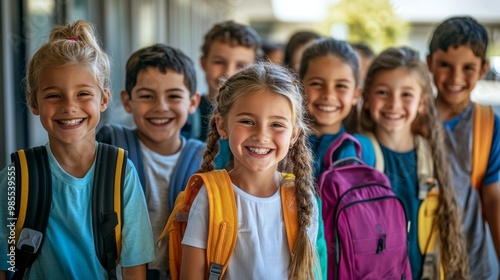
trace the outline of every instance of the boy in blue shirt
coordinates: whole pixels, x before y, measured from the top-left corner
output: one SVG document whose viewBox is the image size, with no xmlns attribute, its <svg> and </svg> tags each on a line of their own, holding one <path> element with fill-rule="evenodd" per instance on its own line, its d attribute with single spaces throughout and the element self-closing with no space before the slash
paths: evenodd
<svg viewBox="0 0 500 280">
<path fill-rule="evenodd" d="M 126 111 L 132 114 L 136 129 L 131 129 L 116 125 L 109 125 L 102 127 L 97 136 L 99 141 L 120 146 L 129 151 L 129 155 L 138 171 L 145 195 L 155 241 L 164 229 L 178 193 L 184 189 L 190 176 L 195 173 L 201 164 L 205 144 L 199 140 L 191 139 L 185 139 L 180 133 L 181 129 L 185 124 L 189 115 L 195 112 L 199 103 L 200 97 L 196 90 L 196 78 L 193 62 L 182 51 L 163 44 L 157 44 L 139 50 L 132 54 L 126 64 L 126 89 L 121 92 L 121 100 Z M 148 264 L 148 279 L 166 279 L 168 272 L 168 249 L 165 242 L 163 246 L 155 248 L 156 260 Z"/>
<path fill-rule="evenodd" d="M 491 268 L 489 263 L 487 235 L 484 222 L 488 223 L 498 256 L 500 252 L 500 193 L 498 184 L 500 165 L 500 141 L 499 118 L 495 115 L 492 144 L 489 157 L 483 160 L 488 161 L 486 173 L 482 180 L 482 184 L 475 186 L 471 186 L 472 155 L 472 141 L 479 141 L 483 139 L 472 139 L 474 107 L 470 99 L 471 93 L 478 80 L 482 79 L 488 71 L 489 65 L 486 59 L 486 52 L 488 44 L 488 37 L 486 29 L 474 19 L 470 17 L 454 17 L 446 20 L 437 27 L 430 42 L 427 63 L 429 68 L 432 73 L 437 92 L 436 104 L 446 129 L 452 176 L 458 203 L 463 212 L 463 228 L 469 252 L 471 279 L 487 279 L 491 274 Z"/>
</svg>

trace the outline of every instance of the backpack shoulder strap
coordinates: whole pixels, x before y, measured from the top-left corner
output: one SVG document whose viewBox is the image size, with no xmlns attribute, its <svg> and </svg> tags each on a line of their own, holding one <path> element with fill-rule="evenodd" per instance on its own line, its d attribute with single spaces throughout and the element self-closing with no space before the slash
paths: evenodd
<svg viewBox="0 0 500 280">
<path fill-rule="evenodd" d="M 226 170 L 216 170 L 206 173 L 199 173 L 207 189 L 209 200 L 209 221 L 211 221 L 209 226 L 207 248 L 207 266 L 209 269 L 209 279 L 220 279 L 225 272 L 231 255 L 235 246 L 238 232 L 237 209 L 232 184 L 229 175 Z"/>
<path fill-rule="evenodd" d="M 281 186 L 280 190 L 281 194 L 281 200 L 283 212 L 288 243 L 290 251 L 290 254 L 293 254 L 297 237 L 299 232 L 298 217 L 298 211 L 296 198 L 295 191 L 295 176 L 292 174 L 281 173 Z"/>
<path fill-rule="evenodd" d="M 437 212 L 439 205 L 439 192 L 438 183 L 436 177 L 430 141 L 417 134 L 414 139 L 416 148 L 417 158 L 418 191 L 418 197 L 422 202 L 418 210 L 418 223 L 417 227 L 418 233 L 418 245 L 423 258 L 422 279 L 444 279 L 443 268 L 441 264 L 439 248 L 439 229 Z"/>
<path fill-rule="evenodd" d="M 116 266 L 118 265 L 121 252 L 123 217 L 122 193 L 127 162 L 127 153 L 124 149 L 102 143 L 98 143 L 94 179 L 92 194 L 92 221 L 95 247 L 98 258 L 101 264 L 108 271 L 108 279 L 116 279 Z"/>
<path fill-rule="evenodd" d="M 434 166 L 434 162 L 432 154 L 432 148 L 429 141 L 423 137 L 418 134 L 414 135 L 414 141 L 416 150 L 417 162 L 417 173 L 419 185 L 424 185 L 432 182 L 429 181 L 435 178 Z M 424 200 L 425 195 L 419 198 Z"/>
<path fill-rule="evenodd" d="M 471 183 L 475 189 L 479 189 L 482 185 L 483 180 L 487 170 L 493 135 L 494 125 L 494 113 L 491 106 L 485 106 L 474 102 L 473 132 L 472 143 L 472 160 Z"/>
<path fill-rule="evenodd" d="M 334 155 L 337 151 L 344 143 L 349 141 L 353 143 L 355 148 L 356 154 L 355 160 L 361 161 L 362 155 L 361 150 L 361 146 L 358 140 L 352 135 L 345 132 L 340 134 L 340 135 L 336 140 L 332 142 L 325 153 L 323 157 L 323 163 L 325 170 L 329 168 L 347 160 L 351 160 L 354 158 L 352 157 L 337 160 L 333 163 Z"/>
<path fill-rule="evenodd" d="M 169 188 L 169 207 L 171 212 L 172 210 L 176 199 L 179 193 L 184 190 L 186 186 L 191 175 L 195 174 L 200 167 L 203 159 L 203 152 L 206 147 L 205 143 L 195 139 L 186 139 L 183 137 L 182 142 L 186 141 L 185 147 L 183 149 L 180 155 L 173 172 Z"/>
<path fill-rule="evenodd" d="M 220 279 L 225 272 L 236 243 L 238 230 L 237 209 L 232 184 L 229 176 L 226 170 L 212 170 L 214 171 L 203 173 L 197 173 L 191 176 L 185 190 L 180 192 L 166 226 L 159 238 L 161 241 L 168 233 L 170 270 L 172 279 L 178 279 L 182 257 L 181 240 L 187 225 L 187 221 L 191 205 L 202 186 L 205 185 L 208 197 L 209 218 L 206 255 L 206 259 L 209 279 Z"/>
<path fill-rule="evenodd" d="M 134 164 L 136 168 L 143 190 L 145 189 L 145 178 L 143 165 L 142 158 L 142 154 L 139 139 L 136 130 L 122 125 L 116 124 L 105 124 L 99 131 L 96 137 L 97 141 L 116 146 L 122 148 L 128 152 L 128 157 Z"/>
<path fill-rule="evenodd" d="M 16 243 L 16 266 L 17 270 L 12 279 L 22 279 L 27 268 L 30 267 L 37 257 L 44 238 L 49 215 L 52 196 L 51 183 L 51 174 L 47 151 L 44 146 L 24 150 L 20 150 L 10 155 L 15 168 L 16 206 L 15 213 L 9 213 L 13 218 L 17 218 L 15 229 L 17 238 Z"/>
<path fill-rule="evenodd" d="M 385 164 L 383 154 L 380 145 L 378 141 L 373 133 L 370 132 L 365 134 L 368 138 L 372 144 L 375 155 L 375 169 L 381 172 L 385 172 Z"/>
</svg>

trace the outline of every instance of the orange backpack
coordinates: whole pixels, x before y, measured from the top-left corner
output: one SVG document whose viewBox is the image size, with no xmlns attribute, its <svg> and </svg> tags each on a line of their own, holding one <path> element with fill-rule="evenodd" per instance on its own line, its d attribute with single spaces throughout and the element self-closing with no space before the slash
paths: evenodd
<svg viewBox="0 0 500 280">
<path fill-rule="evenodd" d="M 169 263 L 171 279 L 179 279 L 182 256 L 182 241 L 187 225 L 190 207 L 200 189 L 204 184 L 207 190 L 209 210 L 208 240 L 206 250 L 207 274 L 210 279 L 221 279 L 225 272 L 236 243 L 238 230 L 237 211 L 232 184 L 229 176 L 226 170 L 215 170 L 210 172 L 194 174 L 190 179 L 185 191 L 181 192 L 177 198 L 172 212 L 164 229 L 159 238 L 160 242 L 168 234 Z M 290 252 L 293 252 L 295 241 L 299 232 L 296 201 L 293 174 L 281 174 L 281 198 L 287 237 Z"/>
</svg>

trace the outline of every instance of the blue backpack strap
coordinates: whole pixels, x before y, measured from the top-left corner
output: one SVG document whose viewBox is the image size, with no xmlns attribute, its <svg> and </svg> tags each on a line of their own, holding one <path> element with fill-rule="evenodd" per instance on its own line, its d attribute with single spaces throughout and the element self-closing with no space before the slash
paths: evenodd
<svg viewBox="0 0 500 280">
<path fill-rule="evenodd" d="M 201 165 L 203 158 L 203 153 L 206 147 L 206 143 L 200 141 L 196 139 L 186 139 L 182 136 L 182 142 L 186 141 L 185 147 L 183 149 L 180 155 L 177 163 L 173 171 L 170 184 L 169 197 L 169 210 L 172 211 L 175 201 L 179 193 L 184 190 L 188 182 L 190 177 L 197 172 Z"/>
<path fill-rule="evenodd" d="M 22 279 L 27 268 L 30 267 L 37 257 L 44 238 L 49 216 L 52 196 L 51 183 L 51 174 L 47 151 L 44 146 L 17 151 L 11 154 L 11 159 L 14 165 L 16 174 L 15 180 L 16 196 L 16 207 L 14 213 L 8 212 L 13 218 L 17 218 L 17 222 L 15 226 L 16 237 L 17 236 L 15 253 L 17 270 L 11 279 Z"/>
<path fill-rule="evenodd" d="M 119 262 L 119 258 L 121 253 L 121 231 L 123 224 L 123 189 L 125 174 L 127 163 L 127 153 L 124 149 L 102 143 L 98 143 L 92 194 L 92 222 L 94 238 L 94 243 L 97 256 L 101 264 L 108 273 L 108 279 L 112 280 L 117 279 L 116 272 L 116 267 Z"/>
<path fill-rule="evenodd" d="M 143 165 L 142 158 L 142 154 L 138 137 L 136 129 L 133 129 L 122 125 L 114 124 L 106 124 L 98 132 L 96 137 L 97 141 L 123 148 L 128 152 L 128 158 L 133 162 L 138 174 L 143 190 L 145 189 L 145 178 Z"/>
</svg>

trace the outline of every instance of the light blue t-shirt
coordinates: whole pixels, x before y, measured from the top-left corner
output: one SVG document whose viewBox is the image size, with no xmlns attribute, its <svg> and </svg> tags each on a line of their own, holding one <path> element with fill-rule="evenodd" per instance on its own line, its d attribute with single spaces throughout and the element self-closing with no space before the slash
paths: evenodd
<svg viewBox="0 0 500 280">
<path fill-rule="evenodd" d="M 93 238 L 91 200 L 95 162 L 83 178 L 75 178 L 64 171 L 54 157 L 48 144 L 46 144 L 52 176 L 52 203 L 45 238 L 37 258 L 23 279 L 107 279 L 107 273 L 101 265 L 96 255 Z M 128 160 L 125 176 L 123 195 L 124 218 L 122 230 L 122 249 L 120 259 L 120 265 L 124 267 L 136 266 L 150 262 L 155 259 L 154 250 L 154 243 L 146 205 L 140 182 L 132 162 Z M 8 197 L 7 190 L 8 185 L 7 170 L 11 165 L 0 172 L 0 220 L 0 270 L 9 270 L 7 242 L 9 230 L 6 224 L 8 223 L 7 202 Z"/>
</svg>

